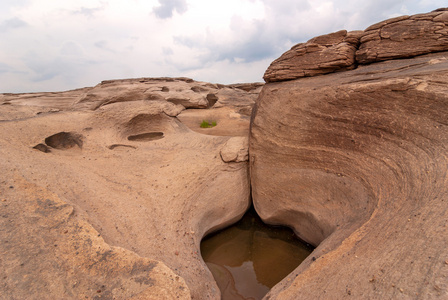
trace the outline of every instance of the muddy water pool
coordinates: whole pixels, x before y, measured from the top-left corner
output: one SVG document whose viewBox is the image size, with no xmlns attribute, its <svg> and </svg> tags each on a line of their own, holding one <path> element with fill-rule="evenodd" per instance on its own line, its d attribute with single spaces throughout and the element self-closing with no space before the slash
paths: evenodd
<svg viewBox="0 0 448 300">
<path fill-rule="evenodd" d="M 274 286 L 298 266 L 311 252 L 313 248 L 297 239 L 292 230 L 284 227 L 270 226 L 263 223 L 252 207 L 238 223 L 218 232 L 208 236 L 201 241 L 201 253 L 203 258 L 214 277 L 221 291 L 222 299 L 226 300 L 241 299 L 261 299 Z"/>
</svg>

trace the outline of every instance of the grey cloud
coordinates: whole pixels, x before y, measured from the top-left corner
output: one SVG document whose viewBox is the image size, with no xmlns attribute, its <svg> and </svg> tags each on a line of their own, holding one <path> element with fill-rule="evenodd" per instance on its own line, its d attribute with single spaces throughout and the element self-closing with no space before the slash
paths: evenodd
<svg viewBox="0 0 448 300">
<path fill-rule="evenodd" d="M 162 50 L 163 55 L 167 56 L 175 54 L 174 53 L 174 52 L 172 48 L 168 47 L 163 47 Z"/>
<path fill-rule="evenodd" d="M 240 17 L 234 17 L 231 23 L 232 39 L 223 41 L 217 34 L 208 31 L 200 35 L 175 36 L 174 42 L 189 48 L 198 50 L 202 55 L 198 57 L 198 69 L 212 61 L 253 62 L 269 59 L 275 59 L 295 44 L 306 41 L 313 37 L 344 29 L 353 30 L 364 29 L 368 26 L 382 20 L 386 19 L 404 7 L 404 4 L 410 5 L 419 1 L 391 0 L 364 1 L 354 0 L 335 0 L 328 7 L 311 6 L 311 1 L 303 0 L 286 0 L 282 1 L 274 0 L 262 0 L 266 8 L 265 18 L 258 20 L 246 20 Z"/>
<path fill-rule="evenodd" d="M 263 60 L 268 58 L 273 59 L 277 57 L 291 46 L 292 41 L 296 43 L 310 38 L 309 33 L 300 31 L 300 28 L 294 30 L 294 24 L 289 23 L 290 29 L 283 26 L 287 21 L 280 22 L 277 18 L 277 13 L 273 9 L 271 18 L 260 20 L 245 20 L 241 18 L 234 18 L 231 23 L 230 29 L 233 33 L 231 41 L 227 40 L 222 40 L 220 37 L 209 32 L 201 36 L 180 36 L 174 37 L 174 42 L 192 49 L 198 49 L 202 53 L 206 53 L 198 58 L 202 64 L 212 61 L 244 62 L 248 63 Z M 281 10 L 287 9 L 280 6 Z"/>
<path fill-rule="evenodd" d="M 73 12 L 74 15 L 78 14 L 83 15 L 89 18 L 93 17 L 97 12 L 104 10 L 104 4 L 102 7 L 98 7 L 92 8 L 81 7 L 80 9 Z"/>
<path fill-rule="evenodd" d="M 28 0 L 3 0 L 1 1 L 0 2 L 0 13 L 7 12 L 12 8 L 17 7 L 23 6 L 29 2 Z"/>
<path fill-rule="evenodd" d="M 187 4 L 186 0 L 159 0 L 160 6 L 156 7 L 153 8 L 153 11 L 158 18 L 164 19 L 171 18 L 173 15 L 174 11 L 175 11 L 180 14 L 182 14 L 186 12 L 188 7 L 187 8 Z"/>
<path fill-rule="evenodd" d="M 68 55 L 63 51 L 69 50 L 68 54 L 73 54 L 72 50 L 70 46 L 72 42 L 68 42 L 61 48 L 61 54 L 53 56 L 52 55 L 48 55 L 42 52 L 29 51 L 21 58 L 30 71 L 29 75 L 31 82 L 41 82 L 51 80 L 57 77 L 68 83 L 74 82 L 84 75 L 84 71 L 86 67 L 90 67 L 98 63 L 97 61 L 91 61 L 80 55 Z M 65 45 L 70 47 L 64 50 Z M 74 53 L 79 52 L 76 48 Z"/>
<path fill-rule="evenodd" d="M 269 59 L 275 59 L 288 49 L 294 44 L 305 41 L 320 33 L 318 27 L 328 20 L 320 20 L 318 15 L 314 16 L 318 24 L 309 24 L 308 17 L 313 15 L 313 8 L 308 0 L 286 0 L 282 1 L 274 0 L 262 0 L 266 8 L 265 18 L 254 20 L 248 20 L 241 17 L 234 17 L 231 22 L 230 27 L 232 34 L 232 40 L 224 40 L 217 36 L 220 33 L 207 32 L 202 35 L 186 36 L 178 36 L 174 37 L 174 42 L 192 49 L 199 49 L 198 53 L 206 53 L 198 58 L 203 65 L 210 61 L 218 61 L 241 62 L 249 63 Z M 333 21 L 332 26 L 338 27 Z"/>
<path fill-rule="evenodd" d="M 72 41 L 70 41 L 64 43 L 59 51 L 61 55 L 70 56 L 74 56 L 78 57 L 83 55 L 84 52 L 81 46 L 78 44 Z"/>
<path fill-rule="evenodd" d="M 0 62 L 0 74 L 2 73 L 6 73 L 11 72 L 11 67 L 8 65 L 4 63 Z"/>
<path fill-rule="evenodd" d="M 99 41 L 98 41 L 94 43 L 95 47 L 102 49 L 108 48 L 107 47 L 107 41 L 103 40 Z"/>
<path fill-rule="evenodd" d="M 102 50 L 112 53 L 116 53 L 116 51 L 110 47 L 108 41 L 104 40 L 101 40 L 94 43 L 94 46 Z"/>
<path fill-rule="evenodd" d="M 0 32 L 5 32 L 10 30 L 28 26 L 28 24 L 22 20 L 16 17 L 4 21 L 0 23 Z"/>
<path fill-rule="evenodd" d="M 277 43 L 282 43 L 274 36 L 265 36 L 266 26 L 263 22 L 257 22 L 253 31 L 249 32 L 242 30 L 238 34 L 238 29 L 234 29 L 235 37 L 230 43 L 227 41 L 221 41 L 218 36 L 214 36 L 210 34 L 206 37 L 183 37 L 179 36 L 174 38 L 175 43 L 183 45 L 189 48 L 207 49 L 207 53 L 198 58 L 204 63 L 208 61 L 222 61 L 227 60 L 231 62 L 234 62 L 242 60 L 245 62 L 251 62 L 261 60 L 275 55 L 278 50 L 278 46 Z"/>
</svg>

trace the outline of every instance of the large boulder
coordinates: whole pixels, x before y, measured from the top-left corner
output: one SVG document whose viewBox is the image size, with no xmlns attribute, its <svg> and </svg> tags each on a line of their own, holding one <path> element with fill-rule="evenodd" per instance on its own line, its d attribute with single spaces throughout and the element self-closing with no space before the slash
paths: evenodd
<svg viewBox="0 0 448 300">
<path fill-rule="evenodd" d="M 447 52 L 408 59 L 389 61 L 359 67 L 354 70 L 265 85 L 254 110 L 250 139 L 250 157 L 252 194 L 255 207 L 262 219 L 269 223 L 288 225 L 303 239 L 317 247 L 310 257 L 268 294 L 267 299 L 352 299 L 417 298 L 428 299 L 448 297 L 448 255 L 446 230 L 448 215 L 448 147 L 448 67 Z"/>
<path fill-rule="evenodd" d="M 354 31 L 348 32 L 344 30 L 316 37 L 305 43 L 299 43 L 273 61 L 264 74 L 264 80 L 268 83 L 322 75 L 356 68 L 360 64 L 364 64 L 398 58 L 407 58 L 430 53 L 444 51 L 448 49 L 448 8 L 442 8 L 429 13 L 410 16 L 403 16 L 386 20 L 373 25 L 362 31 Z"/>
<path fill-rule="evenodd" d="M 361 43 L 359 49 L 356 53 L 356 61 L 361 64 L 364 64 L 392 59 L 412 57 L 418 55 L 447 50 L 448 46 L 448 8 L 434 11 L 430 13 L 408 16 L 403 16 L 383 21 L 367 28 L 361 38 Z"/>
<path fill-rule="evenodd" d="M 347 32 L 345 29 L 337 32 L 317 37 L 312 39 L 305 43 L 297 44 L 270 65 L 264 75 L 265 82 L 272 82 L 288 80 L 325 74 L 337 71 L 349 70 L 355 68 L 355 55 L 362 31 Z"/>
</svg>

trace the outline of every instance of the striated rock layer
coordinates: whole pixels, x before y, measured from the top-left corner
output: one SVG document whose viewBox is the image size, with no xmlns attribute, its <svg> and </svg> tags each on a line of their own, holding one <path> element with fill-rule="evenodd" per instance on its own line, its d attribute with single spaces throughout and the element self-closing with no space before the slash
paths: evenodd
<svg viewBox="0 0 448 300">
<path fill-rule="evenodd" d="M 55 299 L 105 298 L 110 299 L 220 299 L 219 291 L 200 254 L 200 241 L 204 235 L 237 221 L 249 207 L 248 144 L 249 113 L 261 84 L 221 86 L 184 79 L 143 79 L 106 81 L 96 87 L 58 93 L 0 94 L 0 193 L 0 241 L 1 295 L 6 298 Z M 181 115 L 192 110 L 185 107 L 203 102 L 206 108 L 213 99 L 215 108 L 199 109 L 183 123 Z M 208 131 L 199 127 L 203 117 L 209 115 L 217 116 L 217 126 Z M 166 97 L 144 97 L 152 93 Z M 214 91 L 215 97 L 206 97 Z"/>
<path fill-rule="evenodd" d="M 359 64 L 365 64 L 392 59 L 413 57 L 419 55 L 447 50 L 448 44 L 448 8 L 442 8 L 432 12 L 411 16 L 404 16 L 386 20 L 371 26 L 363 31 L 354 31 L 348 32 L 344 30 L 314 38 L 305 43 L 301 43 L 294 46 L 271 64 L 264 74 L 264 81 L 269 82 L 275 82 L 315 76 L 353 69 Z"/>
<path fill-rule="evenodd" d="M 265 299 L 423 299 L 448 298 L 448 190 L 448 51 L 408 59 L 394 60 L 361 66 L 354 70 L 265 85 L 254 110 L 251 126 L 250 147 L 251 182 L 254 205 L 261 218 L 269 223 L 290 225 L 303 240 L 318 246 L 311 256 L 267 295 Z M 379 54 L 383 46 L 377 45 Z"/>
</svg>

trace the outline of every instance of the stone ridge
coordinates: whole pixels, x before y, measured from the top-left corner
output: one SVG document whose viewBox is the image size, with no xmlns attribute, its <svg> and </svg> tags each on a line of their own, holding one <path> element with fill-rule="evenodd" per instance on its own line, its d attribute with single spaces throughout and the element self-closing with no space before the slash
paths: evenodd
<svg viewBox="0 0 448 300">
<path fill-rule="evenodd" d="M 357 31 L 348 33 L 345 29 L 337 32 L 313 38 L 305 43 L 297 44 L 272 63 L 264 75 L 264 79 L 267 83 L 272 82 L 296 79 L 302 77 L 310 77 L 355 68 L 355 56 L 361 32 Z"/>
<path fill-rule="evenodd" d="M 386 20 L 373 25 L 362 31 L 356 31 L 348 32 L 344 30 L 316 37 L 305 43 L 301 43 L 294 46 L 271 64 L 264 75 L 264 80 L 268 83 L 295 79 L 320 75 L 353 69 L 359 64 L 365 64 L 392 59 L 413 57 L 419 55 L 448 50 L 448 8 L 441 8 L 430 13 L 399 17 Z"/>
</svg>

